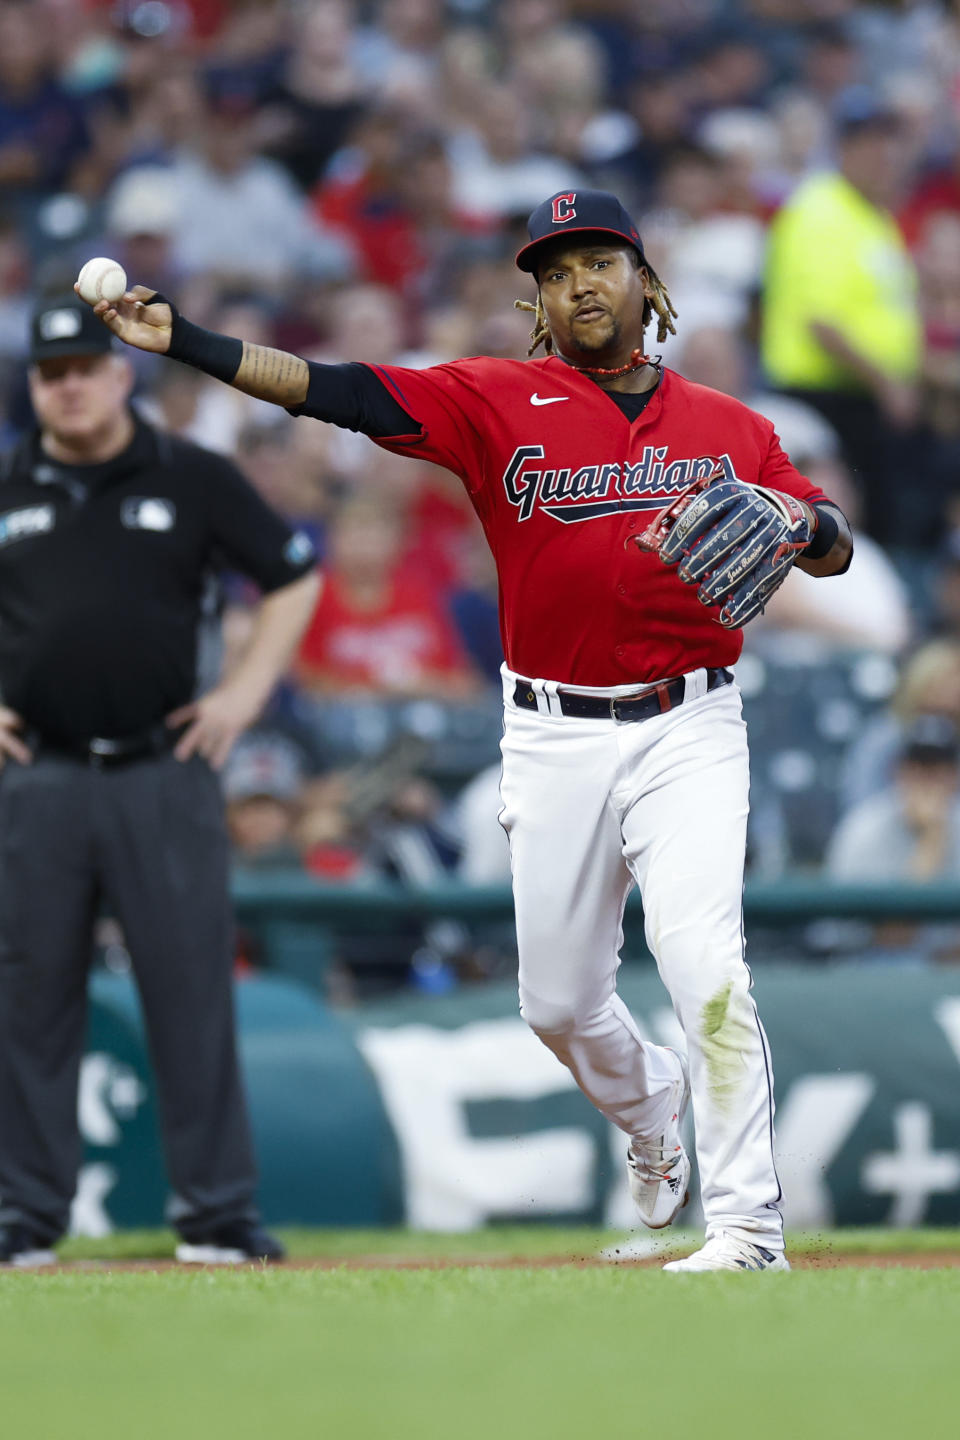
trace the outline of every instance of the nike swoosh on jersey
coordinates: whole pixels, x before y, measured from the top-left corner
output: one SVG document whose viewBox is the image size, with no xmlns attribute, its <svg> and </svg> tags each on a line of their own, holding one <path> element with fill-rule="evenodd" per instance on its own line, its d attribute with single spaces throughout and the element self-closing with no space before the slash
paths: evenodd
<svg viewBox="0 0 960 1440">
<path fill-rule="evenodd" d="M 530 403 L 535 406 L 543 406 L 568 400 L 571 397 L 540 397 L 536 392 L 531 396 Z"/>
</svg>

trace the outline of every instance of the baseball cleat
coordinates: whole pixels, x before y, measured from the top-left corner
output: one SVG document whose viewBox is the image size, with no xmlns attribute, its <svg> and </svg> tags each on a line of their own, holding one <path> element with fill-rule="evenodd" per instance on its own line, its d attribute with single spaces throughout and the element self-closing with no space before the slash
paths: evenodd
<svg viewBox="0 0 960 1440">
<path fill-rule="evenodd" d="M 181 1241 L 176 1248 L 176 1258 L 180 1263 L 205 1265 L 236 1265 L 254 1262 L 280 1262 L 287 1256 L 283 1245 L 258 1224 L 246 1221 L 236 1221 L 218 1227 L 207 1235 L 192 1241 Z"/>
<path fill-rule="evenodd" d="M 649 1145 L 631 1140 L 627 1153 L 627 1174 L 630 1193 L 644 1225 L 651 1229 L 661 1229 L 670 1225 L 689 1197 L 690 1160 L 680 1138 L 680 1130 L 690 1098 L 689 1074 L 685 1058 L 676 1052 L 682 1074 L 674 1084 L 671 1102 L 670 1121 L 658 1142 Z"/>
<path fill-rule="evenodd" d="M 677 1273 L 700 1273 L 710 1271 L 790 1271 L 791 1267 L 782 1250 L 772 1250 L 756 1243 L 744 1241 L 725 1230 L 708 1239 L 701 1249 L 687 1258 L 669 1262 L 662 1267 L 666 1271 Z"/>
</svg>

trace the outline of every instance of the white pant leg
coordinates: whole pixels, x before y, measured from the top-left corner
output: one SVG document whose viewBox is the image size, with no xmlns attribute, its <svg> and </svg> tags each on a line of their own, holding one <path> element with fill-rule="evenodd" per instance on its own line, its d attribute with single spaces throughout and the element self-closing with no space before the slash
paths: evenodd
<svg viewBox="0 0 960 1440">
<path fill-rule="evenodd" d="M 773 1092 L 769 1049 L 750 993 L 751 979 L 743 957 L 742 890 L 749 784 L 747 744 L 738 691 L 730 684 L 651 721 L 620 727 L 621 775 L 614 792 L 621 814 L 627 861 L 642 891 L 648 942 L 687 1038 L 703 1206 L 709 1234 L 720 1227 L 782 1245 L 781 1194 L 773 1160 Z"/>
<path fill-rule="evenodd" d="M 677 1074 L 677 1059 L 668 1049 L 643 1041 L 627 1008 L 615 993 L 624 902 L 633 882 L 623 858 L 619 819 L 609 799 L 618 764 L 617 728 L 612 721 L 593 722 L 554 718 L 507 707 L 503 742 L 502 823 L 509 834 L 518 941 L 521 1009 L 525 1020 L 573 1074 L 581 1089 L 604 1116 L 631 1136 L 648 1139 L 658 1133 L 663 1106 Z"/>
</svg>

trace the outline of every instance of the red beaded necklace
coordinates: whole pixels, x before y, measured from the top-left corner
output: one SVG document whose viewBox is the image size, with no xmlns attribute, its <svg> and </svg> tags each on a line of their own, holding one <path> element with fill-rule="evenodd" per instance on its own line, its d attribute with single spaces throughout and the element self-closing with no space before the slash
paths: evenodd
<svg viewBox="0 0 960 1440">
<path fill-rule="evenodd" d="M 620 377 L 651 363 L 651 357 L 637 348 L 631 354 L 629 362 L 624 366 L 617 368 L 585 367 L 577 365 L 562 355 L 557 356 L 577 372 L 591 376 L 599 376 L 607 378 L 615 378 Z"/>
</svg>

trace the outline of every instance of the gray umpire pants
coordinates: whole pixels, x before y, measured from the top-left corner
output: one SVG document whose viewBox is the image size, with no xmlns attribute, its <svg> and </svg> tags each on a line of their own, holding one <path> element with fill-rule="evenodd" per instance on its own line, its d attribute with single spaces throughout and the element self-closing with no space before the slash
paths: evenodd
<svg viewBox="0 0 960 1440">
<path fill-rule="evenodd" d="M 186 1240 L 199 1239 L 222 1222 L 257 1217 L 253 1196 L 256 1176 L 249 1125 L 236 1054 L 232 988 L 232 921 L 228 892 L 228 850 L 219 780 L 200 757 L 182 764 L 167 754 L 101 770 L 74 759 L 41 753 L 29 767 L 8 761 L 0 774 L 0 1221 L 23 1221 L 43 1243 L 53 1243 L 67 1228 L 80 1157 L 76 1097 L 85 1033 L 93 925 L 103 902 L 122 924 L 140 993 L 157 1088 L 167 1171 L 174 1192 L 167 1215 Z"/>
</svg>

